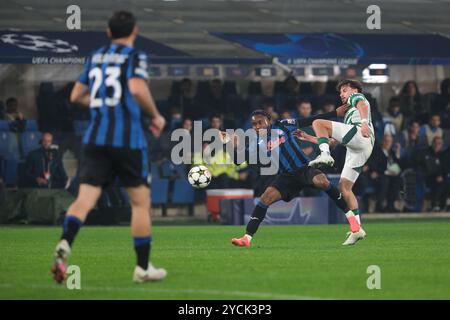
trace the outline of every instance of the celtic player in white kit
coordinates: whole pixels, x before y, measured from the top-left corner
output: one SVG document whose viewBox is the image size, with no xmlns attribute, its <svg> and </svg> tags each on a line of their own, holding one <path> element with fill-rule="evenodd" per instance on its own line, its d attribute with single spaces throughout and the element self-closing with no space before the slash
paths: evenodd
<svg viewBox="0 0 450 320">
<path fill-rule="evenodd" d="M 300 138 L 306 140 L 317 143 L 321 151 L 320 155 L 309 163 L 309 166 L 315 167 L 326 166 L 332 166 L 335 160 L 330 156 L 329 142 L 329 138 L 333 138 L 340 143 L 346 146 L 347 149 L 344 168 L 343 168 L 339 184 L 339 190 L 344 198 L 349 207 L 349 209 L 346 215 L 350 225 L 351 231 L 343 245 L 351 245 L 364 238 L 366 234 L 361 225 L 357 200 L 352 190 L 352 188 L 363 168 L 371 155 L 374 143 L 374 130 L 371 119 L 369 102 L 362 93 L 362 86 L 358 81 L 352 80 L 344 80 L 339 83 L 337 88 L 339 92 L 343 104 L 347 104 L 348 108 L 345 114 L 344 123 L 327 120 L 314 120 L 313 127 L 317 137 L 313 137 L 302 132 Z"/>
</svg>

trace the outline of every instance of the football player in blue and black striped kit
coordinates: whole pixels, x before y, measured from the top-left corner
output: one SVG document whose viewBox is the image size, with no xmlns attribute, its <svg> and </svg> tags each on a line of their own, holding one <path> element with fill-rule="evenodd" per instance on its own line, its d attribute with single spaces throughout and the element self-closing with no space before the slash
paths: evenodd
<svg viewBox="0 0 450 320">
<path fill-rule="evenodd" d="M 240 146 L 238 140 L 230 137 L 229 141 L 235 141 L 236 153 L 246 152 L 241 158 L 248 161 L 250 154 L 259 154 L 259 148 L 269 157 L 278 170 L 276 175 L 259 199 L 248 222 L 245 235 L 240 238 L 234 238 L 230 241 L 236 246 L 249 247 L 252 239 L 260 224 L 264 219 L 268 208 L 271 204 L 280 200 L 289 201 L 298 195 L 301 190 L 306 187 L 311 187 L 324 190 L 342 211 L 347 212 L 347 205 L 337 188 L 332 185 L 322 171 L 308 166 L 310 159 L 303 152 L 297 140 L 301 133 L 300 128 L 310 126 L 315 119 L 332 119 L 345 114 L 347 105 L 339 107 L 336 111 L 301 119 L 272 120 L 270 114 L 262 110 L 256 110 L 251 114 L 252 128 L 257 132 L 257 141 L 249 142 Z M 259 164 L 263 163 L 262 159 L 257 159 Z M 235 159 L 240 159 L 236 154 Z"/>
<path fill-rule="evenodd" d="M 93 52 L 87 60 L 83 71 L 74 87 L 70 98 L 71 102 L 90 107 L 91 120 L 83 138 L 83 153 L 80 171 L 80 186 L 77 199 L 68 209 L 64 222 L 63 233 L 55 251 L 52 270 L 55 280 L 60 283 L 66 278 L 66 265 L 74 239 L 90 211 L 97 203 L 103 188 L 118 178 L 127 191 L 132 208 L 131 227 L 137 259 L 133 280 L 138 283 L 163 279 L 167 274 L 164 269 L 155 268 L 149 261 L 151 244 L 150 195 L 148 183 L 148 156 L 147 143 L 141 122 L 143 111 L 152 119 L 150 128 L 154 135 L 158 136 L 164 127 L 165 121 L 158 111 L 148 87 L 147 58 L 146 54 L 133 48 L 138 31 L 134 15 L 125 11 L 118 11 L 109 19 L 107 33 L 112 42 Z"/>
</svg>

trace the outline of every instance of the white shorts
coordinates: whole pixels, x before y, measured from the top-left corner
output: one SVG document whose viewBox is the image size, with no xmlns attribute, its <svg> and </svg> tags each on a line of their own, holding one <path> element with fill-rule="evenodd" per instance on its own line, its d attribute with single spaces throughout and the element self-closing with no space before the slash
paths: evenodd
<svg viewBox="0 0 450 320">
<path fill-rule="evenodd" d="M 373 150 L 373 146 L 370 138 L 366 138 L 362 136 L 360 127 L 352 125 L 332 121 L 332 138 L 336 140 L 341 144 L 345 145 L 347 149 L 344 167 L 340 176 L 355 183 L 363 167 L 368 160 Z"/>
</svg>

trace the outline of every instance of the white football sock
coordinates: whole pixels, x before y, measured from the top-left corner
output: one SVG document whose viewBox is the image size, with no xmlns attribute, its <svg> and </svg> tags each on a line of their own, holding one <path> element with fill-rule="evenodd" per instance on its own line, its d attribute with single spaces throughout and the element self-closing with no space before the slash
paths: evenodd
<svg viewBox="0 0 450 320">
<path fill-rule="evenodd" d="M 330 150 L 329 145 L 328 143 L 323 143 L 319 145 L 319 149 L 321 150 L 321 153 L 324 153 L 329 155 L 330 154 Z"/>
</svg>

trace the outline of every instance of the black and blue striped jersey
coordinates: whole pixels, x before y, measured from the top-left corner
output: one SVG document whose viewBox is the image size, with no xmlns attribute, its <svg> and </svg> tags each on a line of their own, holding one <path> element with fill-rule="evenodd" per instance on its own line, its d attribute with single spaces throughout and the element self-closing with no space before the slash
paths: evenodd
<svg viewBox="0 0 450 320">
<path fill-rule="evenodd" d="M 78 81 L 89 86 L 90 96 L 90 107 L 91 119 L 83 139 L 83 144 L 91 144 L 101 146 L 124 147 L 132 149 L 147 149 L 147 144 L 141 122 L 141 109 L 131 94 L 128 85 L 128 80 L 134 77 L 148 79 L 147 66 L 147 55 L 139 50 L 123 45 L 112 43 L 93 52 L 86 62 L 84 69 Z"/>
<path fill-rule="evenodd" d="M 305 118 L 297 119 L 286 119 L 274 121 L 267 131 L 267 136 L 259 137 L 254 141 L 250 141 L 245 147 L 245 159 L 247 162 L 250 158 L 250 154 L 258 154 L 261 152 L 273 161 L 277 158 L 278 173 L 293 172 L 299 170 L 303 167 L 308 165 L 310 159 L 302 150 L 299 144 L 299 140 L 294 135 L 295 130 L 304 127 L 310 126 L 315 119 L 332 119 L 337 117 L 336 111 Z M 236 154 L 235 159 L 238 158 Z M 258 156 L 258 162 L 260 161 Z"/>
</svg>

